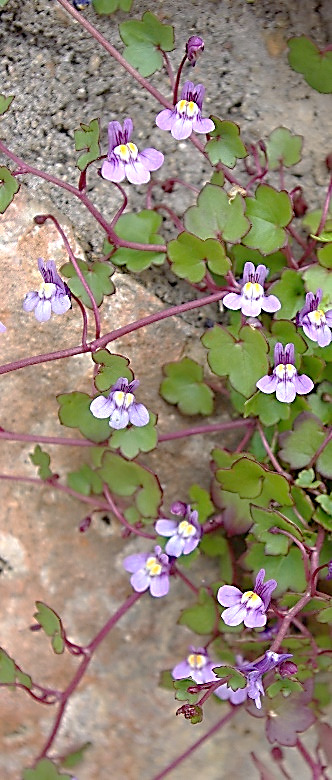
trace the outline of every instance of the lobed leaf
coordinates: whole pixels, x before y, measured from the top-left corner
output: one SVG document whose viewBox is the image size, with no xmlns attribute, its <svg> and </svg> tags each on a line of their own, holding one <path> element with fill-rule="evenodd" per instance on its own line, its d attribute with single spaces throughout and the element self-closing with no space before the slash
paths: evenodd
<svg viewBox="0 0 332 780">
<path fill-rule="evenodd" d="M 56 654 L 63 654 L 65 646 L 64 641 L 64 633 L 61 620 L 57 614 L 49 607 L 41 601 L 36 601 L 37 612 L 33 615 L 37 622 L 43 629 L 46 635 L 51 638 L 52 648 Z"/>
<path fill-rule="evenodd" d="M 112 492 L 116 495 L 124 497 L 133 496 L 136 508 L 142 516 L 143 519 L 158 518 L 158 512 L 162 497 L 162 492 L 156 475 L 147 469 L 137 463 L 126 460 L 118 454 L 111 453 L 106 451 L 102 459 L 102 465 L 97 471 L 103 482 L 106 482 Z"/>
<path fill-rule="evenodd" d="M 141 452 L 149 452 L 156 448 L 158 439 L 156 425 L 157 416 L 150 412 L 150 420 L 145 426 L 139 427 L 132 426 L 131 428 L 119 430 L 115 430 L 112 434 L 109 443 L 111 449 L 119 450 L 124 457 L 131 460 L 137 456 Z"/>
<path fill-rule="evenodd" d="M 234 168 L 237 159 L 241 159 L 247 156 L 247 150 L 240 137 L 240 130 L 237 124 L 229 121 L 221 120 L 217 117 L 212 115 L 211 118 L 215 125 L 215 129 L 209 134 L 210 138 L 205 147 L 205 151 L 208 153 L 210 161 L 214 165 L 220 162 L 230 168 Z"/>
<path fill-rule="evenodd" d="M 75 151 L 87 150 L 85 153 L 79 156 L 76 164 L 80 171 L 84 171 L 90 163 L 99 158 L 100 154 L 100 147 L 99 143 L 100 131 L 98 119 L 92 119 L 88 125 L 81 123 L 80 128 L 74 131 Z"/>
<path fill-rule="evenodd" d="M 7 208 L 12 201 L 20 186 L 17 180 L 11 173 L 7 167 L 1 166 L 0 169 L 0 213 L 4 213 Z"/>
<path fill-rule="evenodd" d="M 228 376 L 231 386 L 247 398 L 256 391 L 256 382 L 263 376 L 268 373 L 267 343 L 261 332 L 257 329 L 253 329 L 249 326 L 243 326 L 239 332 L 239 339 L 235 339 L 228 331 L 217 324 L 213 329 L 206 332 L 201 339 L 204 346 L 209 350 L 208 362 L 211 369 L 217 376 Z"/>
<path fill-rule="evenodd" d="M 44 480 L 48 479 L 52 476 L 52 472 L 49 467 L 50 463 L 50 458 L 49 454 L 42 450 L 41 446 L 37 444 L 33 452 L 29 454 L 30 459 L 32 463 L 38 467 L 38 474 L 40 478 Z"/>
<path fill-rule="evenodd" d="M 187 230 L 202 239 L 214 238 L 218 238 L 222 237 L 224 241 L 232 243 L 238 242 L 248 231 L 250 224 L 244 215 L 244 200 L 239 194 L 230 202 L 226 193 L 223 189 L 212 184 L 207 184 L 203 188 L 198 196 L 197 205 L 189 208 L 186 213 L 184 219 L 184 223 Z"/>
<path fill-rule="evenodd" d="M 249 247 L 257 249 L 265 255 L 274 252 L 284 246 L 287 240 L 284 228 L 288 225 L 292 218 L 293 214 L 291 201 L 289 196 L 285 191 L 279 192 L 268 185 L 262 184 L 257 187 L 255 197 L 246 197 L 246 216 L 250 219 L 251 227 L 248 233 L 243 239 L 243 244 Z"/>
<path fill-rule="evenodd" d="M 162 223 L 162 219 L 161 215 L 152 210 L 145 209 L 136 214 L 124 214 L 118 220 L 115 227 L 116 234 L 121 238 L 129 241 L 147 244 L 163 244 L 163 238 L 157 233 Z M 124 266 L 130 271 L 138 273 L 148 268 L 152 265 L 162 265 L 166 256 L 164 252 L 144 250 L 129 249 L 124 247 L 119 247 L 112 255 L 112 263 L 120 267 Z M 103 246 L 104 254 L 108 254 L 114 247 L 105 239 Z"/>
<path fill-rule="evenodd" d="M 176 240 L 172 240 L 168 245 L 168 254 L 173 272 L 178 276 L 194 283 L 201 281 L 205 276 L 207 268 L 212 272 L 219 275 L 225 275 L 230 268 L 230 261 L 226 256 L 224 247 L 216 239 L 206 239 L 205 241 L 189 233 L 182 232 Z"/>
<path fill-rule="evenodd" d="M 161 23 L 157 16 L 147 11 L 143 15 L 141 21 L 135 20 L 130 20 L 119 25 L 119 30 L 121 38 L 125 45 L 124 56 L 128 62 L 140 72 L 142 76 L 147 77 L 151 75 L 161 68 L 163 64 L 163 58 L 160 50 L 165 51 L 172 51 L 174 47 L 174 31 L 172 26 Z"/>
<path fill-rule="evenodd" d="M 291 38 L 288 42 L 289 50 L 288 58 L 290 66 L 297 72 L 301 73 L 308 84 L 321 93 L 328 93 L 332 92 L 332 51 L 321 52 L 315 44 L 305 36 Z"/>
<path fill-rule="evenodd" d="M 84 437 L 97 443 L 104 442 L 109 438 L 111 431 L 108 423 L 108 419 L 98 419 L 93 416 L 90 410 L 91 397 L 84 393 L 76 392 L 56 396 L 60 407 L 58 413 L 61 424 L 71 428 L 78 428 Z"/>
<path fill-rule="evenodd" d="M 107 262 L 95 262 L 91 264 L 81 260 L 77 260 L 78 265 L 95 299 L 97 306 L 101 305 L 105 295 L 111 295 L 116 291 L 113 283 L 110 279 L 114 272 L 114 268 Z M 66 263 L 61 267 L 61 272 L 68 280 L 68 286 L 73 294 L 80 299 L 85 306 L 91 309 L 92 305 L 90 298 L 77 275 L 72 263 Z"/>
<path fill-rule="evenodd" d="M 180 411 L 184 414 L 192 415 L 199 414 L 210 415 L 213 410 L 213 392 L 203 380 L 203 369 L 197 362 L 185 356 L 181 361 L 169 363 L 163 367 L 163 371 L 166 377 L 162 382 L 160 388 L 160 395 L 169 403 L 177 405 Z"/>
<path fill-rule="evenodd" d="M 92 4 L 96 12 L 101 15 L 106 14 L 104 15 L 113 13 L 119 9 L 125 12 L 130 12 L 133 0 L 93 0 Z"/>
<path fill-rule="evenodd" d="M 266 143 L 266 147 L 269 167 L 272 171 L 278 168 L 282 165 L 285 167 L 290 167 L 300 161 L 303 141 L 303 137 L 300 135 L 292 134 L 290 130 L 284 127 L 278 127 L 272 131 Z"/>
<path fill-rule="evenodd" d="M 93 361 L 98 364 L 98 372 L 94 379 L 94 382 L 97 389 L 102 392 L 109 390 L 120 377 L 126 378 L 130 383 L 133 379 L 133 373 L 129 367 L 129 359 L 124 356 L 112 353 L 107 349 L 100 349 L 92 354 Z"/>
<path fill-rule="evenodd" d="M 186 608 L 182 611 L 178 621 L 179 625 L 184 625 L 199 635 L 210 634 L 214 629 L 216 618 L 216 605 L 213 598 L 206 589 L 201 588 L 199 592 L 197 604 L 193 606 Z"/>
</svg>

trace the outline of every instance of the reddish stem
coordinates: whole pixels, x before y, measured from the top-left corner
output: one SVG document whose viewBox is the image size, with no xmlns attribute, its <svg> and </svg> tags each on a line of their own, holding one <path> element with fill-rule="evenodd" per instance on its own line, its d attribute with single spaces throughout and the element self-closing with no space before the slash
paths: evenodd
<svg viewBox="0 0 332 780">
<path fill-rule="evenodd" d="M 251 435 L 253 424 L 252 420 L 246 419 L 241 419 L 237 420 L 232 420 L 225 422 L 204 425 L 183 429 L 177 431 L 159 435 L 158 440 L 159 442 L 163 442 L 187 437 L 188 436 L 211 433 L 245 427 L 250 427 L 250 435 Z"/>
<path fill-rule="evenodd" d="M 117 518 L 124 527 L 130 532 L 142 537 L 154 540 L 156 539 L 156 535 L 145 532 L 141 530 L 135 526 L 130 524 L 126 519 L 117 506 L 111 494 L 107 484 L 105 483 L 103 486 L 103 491 L 109 505 L 109 508 L 111 511 Z"/>
</svg>

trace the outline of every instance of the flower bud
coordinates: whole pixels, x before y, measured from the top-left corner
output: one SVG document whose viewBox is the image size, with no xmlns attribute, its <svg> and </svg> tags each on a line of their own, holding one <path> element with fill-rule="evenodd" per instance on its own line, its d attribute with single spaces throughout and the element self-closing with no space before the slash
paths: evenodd
<svg viewBox="0 0 332 780">
<path fill-rule="evenodd" d="M 294 193 L 292 197 L 293 207 L 294 213 L 296 217 L 303 217 L 307 210 L 308 210 L 308 206 L 303 196 L 302 189 L 301 187 L 298 187 Z"/>
<path fill-rule="evenodd" d="M 280 761 L 282 761 L 284 757 L 281 748 L 278 746 L 276 746 L 272 748 L 271 753 L 272 758 L 277 762 Z"/>
<path fill-rule="evenodd" d="M 198 36 L 191 36 L 188 40 L 186 44 L 186 50 L 187 58 L 191 65 L 194 67 L 198 58 L 204 50 L 204 41 Z"/>
<path fill-rule="evenodd" d="M 185 517 L 187 510 L 187 505 L 183 502 L 179 501 L 175 501 L 171 506 L 171 513 L 173 514 L 181 517 Z"/>
<path fill-rule="evenodd" d="M 297 666 L 294 662 L 287 660 L 286 660 L 279 666 L 279 670 L 278 670 L 281 677 L 284 678 L 290 677 L 296 674 L 298 670 Z"/>
</svg>

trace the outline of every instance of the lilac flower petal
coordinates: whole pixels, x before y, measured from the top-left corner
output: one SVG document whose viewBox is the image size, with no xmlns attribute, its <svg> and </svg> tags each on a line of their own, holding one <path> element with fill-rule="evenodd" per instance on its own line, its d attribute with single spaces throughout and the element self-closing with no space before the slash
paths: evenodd
<svg viewBox="0 0 332 780">
<path fill-rule="evenodd" d="M 242 312 L 245 316 L 250 317 L 257 317 L 261 313 L 262 303 L 262 295 L 257 299 L 252 298 L 248 299 L 242 296 Z"/>
<path fill-rule="evenodd" d="M 136 592 L 143 592 L 149 588 L 151 579 L 147 572 L 144 569 L 140 569 L 131 575 L 130 581 L 133 588 Z M 155 578 L 158 579 L 160 578 Z"/>
<path fill-rule="evenodd" d="M 260 596 L 264 604 L 265 611 L 267 609 L 270 603 L 272 591 L 277 587 L 277 580 L 272 579 L 263 584 L 259 591 L 256 591 L 256 585 L 255 590 Z"/>
<path fill-rule="evenodd" d="M 272 295 L 268 295 L 270 296 L 263 296 L 261 304 L 262 309 L 267 312 L 272 313 L 277 311 L 281 309 L 281 304 L 279 300 L 276 296 Z"/>
<path fill-rule="evenodd" d="M 156 119 L 156 123 L 159 128 L 165 130 L 171 130 L 177 113 L 173 110 L 168 109 L 164 109 L 157 115 Z"/>
<path fill-rule="evenodd" d="M 217 598 L 220 604 L 225 607 L 232 606 L 240 602 L 242 597 L 242 592 L 238 588 L 234 586 L 225 585 L 220 587 L 218 591 Z"/>
<path fill-rule="evenodd" d="M 116 381 L 112 387 L 111 392 L 112 393 L 117 390 L 121 390 L 126 393 L 129 389 L 128 381 L 126 378 L 120 377 L 120 378 L 116 380 Z M 131 392 L 131 387 L 130 390 Z"/>
<path fill-rule="evenodd" d="M 138 159 L 134 160 L 131 160 L 125 164 L 125 173 L 127 178 L 130 183 L 137 184 L 142 184 L 147 183 L 150 179 L 150 173 Z"/>
<path fill-rule="evenodd" d="M 301 395 L 309 393 L 314 388 L 314 384 L 311 379 L 307 376 L 303 374 L 299 376 L 294 377 L 294 384 L 296 393 Z"/>
<path fill-rule="evenodd" d="M 0 323 L 0 332 L 5 332 L 7 329 L 5 325 L 1 322 Z"/>
<path fill-rule="evenodd" d="M 132 120 L 129 117 L 124 120 L 123 129 L 123 143 L 127 144 L 131 137 L 133 129 L 133 124 Z"/>
<path fill-rule="evenodd" d="M 222 301 L 223 305 L 232 310 L 237 310 L 241 308 L 242 304 L 243 298 L 241 294 L 233 293 L 228 293 L 223 299 Z"/>
<path fill-rule="evenodd" d="M 121 430 L 128 426 L 129 418 L 129 414 L 127 410 L 121 408 L 115 407 L 110 416 L 109 425 L 113 428 L 117 430 Z"/>
<path fill-rule="evenodd" d="M 190 554 L 198 545 L 200 540 L 201 539 L 193 536 L 188 539 L 185 539 L 184 541 L 183 554 L 186 555 Z"/>
<path fill-rule="evenodd" d="M 71 307 L 71 301 L 68 295 L 64 295 L 60 293 L 55 295 L 51 300 L 51 308 L 54 313 L 59 315 L 64 313 L 68 311 Z"/>
<path fill-rule="evenodd" d="M 27 312 L 29 312 L 33 310 L 37 304 L 40 299 L 38 293 L 34 291 L 30 292 L 28 292 L 25 297 L 23 303 L 23 310 Z"/>
<path fill-rule="evenodd" d="M 328 325 L 323 323 L 322 323 L 320 327 L 317 328 L 317 342 L 320 347 L 328 346 L 330 343 L 332 338 L 332 334 L 330 329 Z"/>
<path fill-rule="evenodd" d="M 118 183 L 123 181 L 125 178 L 125 166 L 122 160 L 112 157 L 112 159 L 104 161 L 101 168 L 101 176 L 105 179 Z"/>
<path fill-rule="evenodd" d="M 38 269 L 43 278 L 44 281 L 47 281 L 46 274 L 46 264 L 42 258 L 38 258 L 37 262 L 38 266 Z"/>
<path fill-rule="evenodd" d="M 230 626 L 235 626 L 240 625 L 240 623 L 244 621 L 247 614 L 247 610 L 245 606 L 244 606 L 239 603 L 224 610 L 221 616 L 225 623 Z"/>
<path fill-rule="evenodd" d="M 122 136 L 122 128 L 121 124 L 117 121 L 111 121 L 108 125 L 108 137 L 109 151 L 113 150 L 117 146 L 118 146 L 121 140 Z"/>
<path fill-rule="evenodd" d="M 200 114 L 193 118 L 192 123 L 193 130 L 197 133 L 211 133 L 215 128 L 215 124 L 211 119 L 202 117 Z"/>
<path fill-rule="evenodd" d="M 122 563 L 123 566 L 127 572 L 134 573 L 140 569 L 145 567 L 145 564 L 149 556 L 145 553 L 136 553 L 138 554 L 133 554 L 125 558 Z"/>
<path fill-rule="evenodd" d="M 325 318 L 327 323 L 331 328 L 332 324 L 332 310 L 329 310 L 325 312 Z"/>
<path fill-rule="evenodd" d="M 192 100 L 194 91 L 195 91 L 195 86 L 193 82 L 189 80 L 183 84 L 183 85 L 181 93 L 181 100 L 185 100 L 189 101 Z M 204 97 L 204 93 L 203 91 L 203 95 Z"/>
<path fill-rule="evenodd" d="M 173 668 L 172 673 L 172 677 L 175 679 L 184 679 L 188 677 L 192 677 L 193 674 L 193 670 L 187 660 L 183 661 L 182 661 Z"/>
<path fill-rule="evenodd" d="M 36 319 L 40 322 L 44 322 L 49 320 L 51 316 L 51 301 L 48 299 L 39 298 L 39 300 L 36 305 L 34 311 Z"/>
<path fill-rule="evenodd" d="M 255 268 L 254 264 L 250 261 L 249 261 L 245 263 L 243 273 L 243 285 L 251 281 L 251 280 L 254 276 L 255 272 Z"/>
<path fill-rule="evenodd" d="M 240 688 L 235 691 L 234 692 L 231 688 L 230 691 L 229 699 L 233 705 L 237 705 L 242 704 L 245 700 L 246 702 L 248 695 L 246 686 L 245 688 Z"/>
<path fill-rule="evenodd" d="M 264 393 L 269 394 L 275 392 L 277 387 L 278 381 L 277 377 L 273 374 L 271 375 L 266 375 L 259 380 L 256 384 L 256 387 Z"/>
<path fill-rule="evenodd" d="M 90 405 L 90 410 L 94 417 L 101 419 L 105 419 L 111 415 L 115 407 L 114 403 L 110 397 L 105 398 L 104 396 L 99 396 L 93 400 Z"/>
<path fill-rule="evenodd" d="M 140 381 L 139 380 L 135 380 L 131 381 L 128 385 L 128 380 L 124 378 L 122 378 L 122 381 L 128 389 L 129 392 L 134 393 L 137 388 L 139 387 L 140 383 Z"/>
<path fill-rule="evenodd" d="M 276 398 L 281 402 L 289 403 L 293 402 L 296 396 L 295 381 L 295 376 L 293 380 L 285 379 L 277 383 L 276 390 Z"/>
<path fill-rule="evenodd" d="M 158 576 L 152 577 L 150 581 L 150 591 L 152 596 L 157 597 L 161 597 L 168 594 L 169 588 L 169 578 L 168 573 L 162 573 Z"/>
<path fill-rule="evenodd" d="M 182 555 L 184 546 L 184 541 L 179 535 L 175 534 L 168 540 L 165 549 L 167 555 L 175 557 L 179 557 Z"/>
<path fill-rule="evenodd" d="M 265 626 L 267 619 L 265 614 L 260 610 L 249 610 L 247 614 L 244 619 L 244 625 L 250 628 L 256 628 Z"/>
<path fill-rule="evenodd" d="M 138 154 L 138 159 L 148 171 L 154 171 L 160 168 L 164 161 L 164 155 L 159 151 L 153 148 L 147 148 Z"/>
<path fill-rule="evenodd" d="M 277 342 L 274 349 L 274 365 L 276 366 L 280 364 L 284 363 L 284 352 L 282 344 L 279 342 Z"/>
<path fill-rule="evenodd" d="M 172 124 L 171 131 L 172 136 L 177 140 L 182 140 L 187 139 L 191 135 L 193 128 L 193 124 L 192 120 L 185 116 L 177 116 L 177 114 Z"/>
<path fill-rule="evenodd" d="M 198 106 L 201 111 L 205 93 L 205 88 L 203 84 L 197 84 L 195 87 L 193 83 L 192 86 L 192 90 L 194 101 Z"/>
<path fill-rule="evenodd" d="M 314 341 L 315 343 L 317 340 L 317 330 L 316 326 L 313 325 L 307 317 L 303 322 L 299 323 L 302 325 L 304 333 L 309 339 Z"/>
<path fill-rule="evenodd" d="M 148 424 L 150 418 L 149 416 L 149 412 L 143 404 L 134 402 L 129 408 L 128 411 L 129 415 L 129 419 L 132 424 L 138 427 L 142 427 Z"/>
<path fill-rule="evenodd" d="M 178 524 L 175 520 L 167 519 L 159 519 L 155 525 L 155 531 L 162 536 L 168 537 L 173 535 L 176 531 Z"/>
<path fill-rule="evenodd" d="M 295 360 L 295 355 L 294 344 L 292 343 L 288 343 L 285 348 L 284 351 L 284 360 L 282 361 L 286 364 L 293 364 L 294 366 Z"/>
<path fill-rule="evenodd" d="M 258 595 L 260 595 L 262 587 L 263 587 L 265 576 L 265 569 L 261 568 L 258 572 L 256 576 L 254 590 Z"/>
</svg>

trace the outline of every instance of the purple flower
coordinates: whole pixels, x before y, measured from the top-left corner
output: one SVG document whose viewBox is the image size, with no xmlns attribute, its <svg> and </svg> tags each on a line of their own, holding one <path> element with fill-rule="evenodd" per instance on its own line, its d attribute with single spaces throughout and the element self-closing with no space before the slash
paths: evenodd
<svg viewBox="0 0 332 780">
<path fill-rule="evenodd" d="M 204 50 L 204 42 L 202 38 L 198 36 L 191 36 L 188 40 L 186 44 L 186 50 L 187 58 L 192 67 L 195 67 L 198 58 Z"/>
<path fill-rule="evenodd" d="M 265 582 L 264 584 L 265 570 L 261 569 L 258 573 L 256 578 L 254 590 L 242 593 L 237 587 L 226 585 L 220 587 L 217 596 L 219 602 L 222 606 L 227 607 L 222 614 L 222 618 L 227 625 L 232 626 L 236 626 L 242 623 L 249 628 L 257 628 L 266 625 L 266 612 L 270 603 L 272 591 L 277 587 L 277 582 L 272 579 Z"/>
<path fill-rule="evenodd" d="M 175 666 L 172 671 L 172 675 L 174 679 L 183 679 L 191 677 L 197 684 L 216 681 L 218 679 L 216 675 L 212 670 L 216 663 L 211 660 L 205 648 L 200 647 L 196 649 L 191 645 L 189 648 L 189 654 L 186 659 Z"/>
<path fill-rule="evenodd" d="M 330 560 L 327 565 L 328 567 L 328 573 L 326 577 L 327 580 L 332 580 L 332 560 Z"/>
<path fill-rule="evenodd" d="M 172 671 L 172 675 L 174 679 L 183 679 L 191 677 L 197 684 L 201 684 L 209 682 L 215 682 L 219 679 L 213 670 L 217 663 L 212 661 L 205 648 L 195 648 L 190 645 L 189 654 L 185 660 L 176 665 Z M 220 685 L 214 692 L 216 696 L 222 700 L 230 700 L 233 705 L 243 703 L 247 697 L 247 693 L 245 688 L 234 691 L 225 683 Z"/>
<path fill-rule="evenodd" d="M 322 289 L 318 288 L 315 295 L 311 292 L 307 293 L 305 306 L 298 312 L 296 319 L 296 324 L 303 327 L 304 332 L 309 339 L 317 342 L 320 347 L 328 346 L 330 344 L 332 337 L 331 329 L 332 325 L 332 308 L 324 313 L 319 307 L 322 297 Z"/>
<path fill-rule="evenodd" d="M 271 670 L 277 667 L 292 657 L 292 654 L 283 653 L 279 654 L 271 651 L 267 651 L 262 659 L 256 662 L 242 664 L 241 671 L 243 671 L 247 678 L 247 687 L 246 689 L 248 697 L 254 700 L 256 705 L 257 709 L 261 709 L 261 695 L 265 695 L 262 680 L 262 675 Z"/>
<path fill-rule="evenodd" d="M 5 325 L 1 322 L 0 323 L 0 333 L 5 332 L 7 329 Z"/>
<path fill-rule="evenodd" d="M 243 276 L 241 284 L 241 293 L 228 293 L 223 299 L 223 304 L 228 308 L 234 310 L 241 309 L 244 315 L 250 317 L 256 317 L 260 314 L 262 309 L 267 312 L 272 313 L 277 311 L 281 308 L 281 304 L 278 298 L 274 295 L 264 296 L 264 281 L 269 272 L 266 266 L 262 264 L 257 266 L 256 270 L 252 262 L 246 262 L 244 266 Z"/>
<path fill-rule="evenodd" d="M 162 552 L 161 546 L 156 546 L 154 552 L 134 554 L 129 556 L 123 561 L 123 565 L 126 571 L 132 573 L 130 580 L 133 589 L 137 592 L 143 592 L 149 588 L 152 596 L 157 597 L 161 597 L 167 594 L 169 590 L 169 569 L 170 569 L 168 556 Z"/>
<path fill-rule="evenodd" d="M 40 257 L 38 260 L 38 267 L 43 279 L 38 291 L 33 291 L 27 293 L 23 302 L 23 310 L 27 312 L 34 310 L 35 317 L 40 322 L 44 322 L 50 319 L 52 311 L 56 314 L 63 314 L 71 308 L 71 295 L 68 287 L 59 276 L 56 269 L 55 262 L 51 260 L 45 263 Z"/>
<path fill-rule="evenodd" d="M 156 123 L 159 128 L 165 130 L 170 130 L 173 137 L 178 140 L 186 139 L 191 135 L 192 131 L 199 133 L 208 133 L 214 130 L 215 124 L 208 118 L 202 118 L 202 107 L 205 89 L 202 84 L 195 85 L 190 81 L 186 81 L 182 89 L 181 98 L 174 107 L 173 110 L 165 109 L 158 114 L 156 118 Z"/>
<path fill-rule="evenodd" d="M 198 512 L 191 509 L 190 505 L 182 504 L 182 502 L 176 502 L 171 509 L 172 514 L 180 515 L 180 521 L 169 519 L 160 519 L 156 522 L 155 527 L 158 534 L 166 537 L 170 537 L 165 547 L 166 553 L 171 556 L 177 557 L 191 553 L 198 545 L 202 534 L 202 528 L 198 521 Z"/>
<path fill-rule="evenodd" d="M 259 380 L 256 384 L 257 388 L 264 393 L 270 394 L 276 391 L 276 398 L 281 402 L 290 403 L 295 400 L 296 394 L 302 395 L 308 393 L 313 389 L 314 385 L 311 379 L 304 374 L 299 376 L 294 364 L 294 345 L 290 342 L 284 349 L 280 341 L 275 345 L 274 354 L 274 362 L 275 366 L 272 375 L 266 375 Z"/>
<path fill-rule="evenodd" d="M 159 169 L 163 163 L 164 157 L 162 153 L 152 148 L 147 148 L 140 152 L 135 144 L 130 141 L 133 128 L 133 124 L 131 118 L 125 118 L 123 126 L 123 130 L 120 123 L 116 121 L 111 121 L 108 126 L 108 135 L 109 145 L 107 159 L 103 163 L 101 169 L 101 176 L 106 179 L 113 182 L 122 182 L 126 177 L 129 182 L 136 184 L 147 183 L 150 179 L 150 172 Z"/>
<path fill-rule="evenodd" d="M 109 426 L 115 429 L 123 429 L 130 423 L 137 427 L 145 426 L 149 421 L 149 413 L 145 406 L 140 403 L 136 403 L 133 392 L 139 385 L 139 380 L 134 380 L 130 384 L 126 378 L 120 377 L 112 387 L 108 396 L 98 396 L 90 403 L 90 410 L 94 417 L 101 419 L 109 418 Z"/>
</svg>

